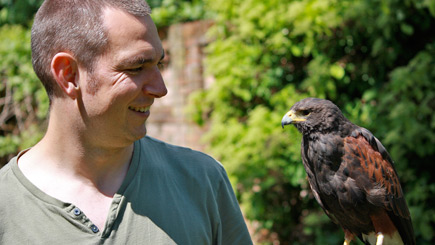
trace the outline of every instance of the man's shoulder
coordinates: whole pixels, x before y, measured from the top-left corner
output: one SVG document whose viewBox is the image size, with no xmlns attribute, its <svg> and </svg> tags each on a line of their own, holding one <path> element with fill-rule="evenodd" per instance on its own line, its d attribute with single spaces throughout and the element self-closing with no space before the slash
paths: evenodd
<svg viewBox="0 0 435 245">
<path fill-rule="evenodd" d="M 164 142 L 155 138 L 148 136 L 147 136 L 141 139 L 141 143 L 145 147 L 151 147 L 155 150 L 161 151 L 167 153 L 172 153 L 178 156 L 183 156 L 200 159 L 200 160 L 213 162 L 222 165 L 214 159 L 214 158 L 209 155 L 204 153 L 187 147 L 179 146 Z"/>
<path fill-rule="evenodd" d="M 14 164 L 13 158 L 11 161 L 0 169 L 0 206 L 4 206 L 3 205 L 8 202 L 6 201 L 11 199 L 11 195 L 13 196 L 15 191 L 17 191 L 17 187 L 19 183 L 13 172 L 12 167 L 13 162 Z"/>
<path fill-rule="evenodd" d="M 0 188 L 1 190 L 3 186 L 4 188 L 11 180 L 11 178 L 13 174 L 11 167 L 14 159 L 11 160 L 11 161 L 1 168 L 0 169 Z"/>
<path fill-rule="evenodd" d="M 10 162 L 8 163 L 2 167 L 0 169 L 0 178 L 7 174 L 10 170 Z"/>
<path fill-rule="evenodd" d="M 156 156 L 159 159 L 175 164 L 181 165 L 187 167 L 199 168 L 203 169 L 207 171 L 211 171 L 224 172 L 224 168 L 221 163 L 209 155 L 202 152 L 185 147 L 170 144 L 154 138 L 147 136 L 140 140 L 143 152 L 144 151 L 149 155 L 151 154 Z"/>
</svg>

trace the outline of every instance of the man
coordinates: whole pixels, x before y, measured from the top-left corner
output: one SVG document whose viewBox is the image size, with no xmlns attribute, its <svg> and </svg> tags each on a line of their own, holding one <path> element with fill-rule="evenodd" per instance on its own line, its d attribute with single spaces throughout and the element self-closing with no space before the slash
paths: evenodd
<svg viewBox="0 0 435 245">
<path fill-rule="evenodd" d="M 245 224 L 227 176 L 222 166 L 207 155 L 184 148 L 170 145 L 145 136 L 146 130 L 144 123 L 150 114 L 149 109 L 155 99 L 164 96 L 167 92 L 158 67 L 165 54 L 150 14 L 150 9 L 144 1 L 94 0 L 46 0 L 36 15 L 32 31 L 32 59 L 35 71 L 47 90 L 50 100 L 50 114 L 47 132 L 40 142 L 11 160 L 0 172 L 0 244 L 223 244 L 252 244 Z"/>
</svg>

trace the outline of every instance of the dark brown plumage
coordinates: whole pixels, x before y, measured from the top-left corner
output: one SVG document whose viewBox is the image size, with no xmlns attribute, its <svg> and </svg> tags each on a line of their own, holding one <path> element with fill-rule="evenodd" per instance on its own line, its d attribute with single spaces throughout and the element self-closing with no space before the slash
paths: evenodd
<svg viewBox="0 0 435 245">
<path fill-rule="evenodd" d="M 341 226 L 345 233 L 345 245 L 356 237 L 367 244 L 391 244 L 416 244 L 410 215 L 393 162 L 389 154 L 377 138 L 376 138 L 366 129 L 353 124 L 345 118 L 338 107 L 328 100 L 312 98 L 306 98 L 293 105 L 291 109 L 282 119 L 282 126 L 293 123 L 303 135 L 301 150 L 303 163 L 306 170 L 311 188 L 317 201 L 326 213 L 333 221 Z"/>
</svg>

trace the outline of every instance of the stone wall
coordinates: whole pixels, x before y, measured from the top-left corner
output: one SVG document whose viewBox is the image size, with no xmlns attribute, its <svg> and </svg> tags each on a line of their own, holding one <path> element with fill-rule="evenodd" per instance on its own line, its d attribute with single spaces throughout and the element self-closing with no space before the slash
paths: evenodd
<svg viewBox="0 0 435 245">
<path fill-rule="evenodd" d="M 203 62 L 205 55 L 204 49 L 210 40 L 206 36 L 206 32 L 213 23 L 210 21 L 199 21 L 174 25 L 166 29 L 160 30 L 160 35 L 165 52 L 165 57 L 164 61 L 165 67 L 161 73 L 168 89 L 168 93 L 164 98 L 156 99 L 151 109 L 151 115 L 147 123 L 148 135 L 166 142 L 191 148 L 196 150 L 205 151 L 205 146 L 199 141 L 205 129 L 200 128 L 192 122 L 186 117 L 185 110 L 189 95 L 196 90 L 206 88 L 212 79 L 207 79 L 204 74 L 204 69 Z"/>
</svg>

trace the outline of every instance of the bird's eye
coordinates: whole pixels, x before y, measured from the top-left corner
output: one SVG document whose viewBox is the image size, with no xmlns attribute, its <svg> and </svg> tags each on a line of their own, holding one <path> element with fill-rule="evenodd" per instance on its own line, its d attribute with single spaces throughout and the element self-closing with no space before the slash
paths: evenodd
<svg viewBox="0 0 435 245">
<path fill-rule="evenodd" d="M 304 116 L 308 116 L 310 113 L 310 111 L 308 110 L 301 110 L 301 114 Z"/>
</svg>

